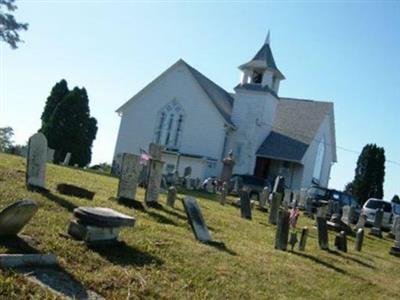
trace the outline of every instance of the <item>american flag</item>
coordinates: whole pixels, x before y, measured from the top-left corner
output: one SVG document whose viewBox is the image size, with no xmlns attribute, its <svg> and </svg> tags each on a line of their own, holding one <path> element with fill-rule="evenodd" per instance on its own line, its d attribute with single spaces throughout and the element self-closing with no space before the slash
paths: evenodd
<svg viewBox="0 0 400 300">
<path fill-rule="evenodd" d="M 144 151 L 141 147 L 140 149 L 140 157 L 142 161 L 147 161 L 151 159 L 150 153 L 149 155 L 145 150 Z"/>
<path fill-rule="evenodd" d="M 289 223 L 292 228 L 296 228 L 298 218 L 300 214 L 300 213 L 298 208 L 293 208 L 290 210 Z"/>
</svg>

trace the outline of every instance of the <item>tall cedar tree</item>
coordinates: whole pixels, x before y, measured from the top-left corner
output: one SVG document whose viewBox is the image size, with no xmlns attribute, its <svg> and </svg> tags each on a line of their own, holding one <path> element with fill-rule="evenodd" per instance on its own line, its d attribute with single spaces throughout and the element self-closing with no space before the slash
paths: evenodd
<svg viewBox="0 0 400 300">
<path fill-rule="evenodd" d="M 394 195 L 391 201 L 392 203 L 396 204 L 400 204 L 400 199 L 398 195 Z"/>
<path fill-rule="evenodd" d="M 85 87 L 81 89 L 76 87 L 71 91 L 57 104 L 46 125 L 45 134 L 48 140 L 49 147 L 56 149 L 53 162 L 57 163 L 62 162 L 67 152 L 71 152 L 71 157 L 70 164 L 77 164 L 81 167 L 88 165 L 91 160 L 92 151 L 91 151 L 93 140 L 95 139 L 97 131 L 97 120 L 90 116 L 89 101 Z"/>
<path fill-rule="evenodd" d="M 363 149 L 358 159 L 352 189 L 352 194 L 358 199 L 361 204 L 365 203 L 370 198 L 374 198 L 383 199 L 383 187 L 385 172 L 385 156 L 384 149 L 374 144 L 367 144 Z"/>
<path fill-rule="evenodd" d="M 48 98 L 47 99 L 44 110 L 41 117 L 42 123 L 42 127 L 40 131 L 46 136 L 47 136 L 48 131 L 48 127 L 50 119 L 53 114 L 55 109 L 57 106 L 64 98 L 70 91 L 69 91 L 67 83 L 65 79 L 62 79 L 62 80 L 54 85 Z"/>
</svg>

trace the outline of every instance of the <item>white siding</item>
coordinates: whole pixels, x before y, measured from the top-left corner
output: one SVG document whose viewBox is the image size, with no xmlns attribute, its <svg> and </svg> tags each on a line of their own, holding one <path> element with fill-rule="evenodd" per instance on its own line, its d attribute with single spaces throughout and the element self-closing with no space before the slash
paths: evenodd
<svg viewBox="0 0 400 300">
<path fill-rule="evenodd" d="M 185 112 L 185 119 L 181 143 L 180 152 L 201 155 L 220 159 L 222 151 L 225 134 L 224 126 L 225 122 L 214 105 L 197 83 L 184 65 L 178 63 L 176 66 L 171 68 L 167 73 L 137 95 L 136 99 L 130 102 L 124 107 L 114 155 L 124 152 L 138 154 L 141 147 L 147 150 L 149 143 L 153 141 L 158 111 L 175 98 L 181 104 Z"/>
</svg>

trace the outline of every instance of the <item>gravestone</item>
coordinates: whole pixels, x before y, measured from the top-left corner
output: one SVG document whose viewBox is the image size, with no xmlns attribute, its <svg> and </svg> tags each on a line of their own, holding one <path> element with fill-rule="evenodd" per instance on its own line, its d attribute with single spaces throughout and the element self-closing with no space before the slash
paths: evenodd
<svg viewBox="0 0 400 300">
<path fill-rule="evenodd" d="M 299 245 L 299 251 L 305 251 L 306 244 L 309 230 L 308 229 L 307 227 L 303 227 L 301 234 Z"/>
<path fill-rule="evenodd" d="M 264 187 L 262 192 L 260 196 L 259 203 L 261 209 L 265 209 L 266 205 L 269 195 L 269 189 L 266 185 L 266 187 Z"/>
<path fill-rule="evenodd" d="M 243 188 L 240 193 L 240 203 L 241 217 L 247 219 L 251 220 L 252 218 L 251 205 L 250 200 L 249 193 L 248 189 L 244 188 Z"/>
<path fill-rule="evenodd" d="M 71 157 L 71 153 L 69 152 L 68 152 L 65 157 L 64 160 L 63 165 L 68 166 L 70 162 Z"/>
<path fill-rule="evenodd" d="M 131 201 L 132 200 L 136 200 L 136 194 L 139 177 L 141 170 L 142 166 L 140 163 L 140 156 L 128 153 L 123 153 L 121 161 L 119 181 L 117 194 L 117 198 Z"/>
<path fill-rule="evenodd" d="M 298 242 L 297 233 L 298 232 L 291 232 L 290 234 L 289 243 L 291 247 L 291 251 L 294 251 L 294 248 L 297 242 Z"/>
<path fill-rule="evenodd" d="M 396 256 L 400 256 L 400 226 L 396 226 L 395 231 L 395 239 L 394 244 L 389 253 L 392 255 Z"/>
<path fill-rule="evenodd" d="M 359 228 L 356 233 L 355 244 L 355 248 L 354 246 L 355 251 L 361 251 L 362 249 L 363 242 L 364 236 L 364 230 L 363 228 Z"/>
<path fill-rule="evenodd" d="M 341 221 L 345 223 L 346 225 L 350 225 L 351 224 L 350 217 L 350 211 L 351 207 L 348 205 L 346 205 L 342 207 L 342 216 Z"/>
<path fill-rule="evenodd" d="M 288 206 L 291 202 L 292 198 L 292 191 L 289 189 L 284 189 L 284 195 L 283 202 L 287 204 Z"/>
<path fill-rule="evenodd" d="M 292 194 L 292 207 L 299 207 L 300 197 L 300 192 L 298 191 L 293 191 Z"/>
<path fill-rule="evenodd" d="M 197 177 L 195 180 L 195 188 L 196 190 L 200 190 L 201 188 L 201 183 L 202 183 L 200 179 L 200 178 Z"/>
<path fill-rule="evenodd" d="M 28 188 L 37 188 L 41 190 L 45 190 L 46 188 L 45 180 L 46 172 L 47 150 L 47 141 L 45 136 L 41 133 L 37 133 L 30 137 L 28 144 L 27 166 L 26 177 L 26 184 Z"/>
<path fill-rule="evenodd" d="M 69 224 L 68 231 L 69 234 L 77 239 L 82 240 L 87 243 L 108 242 L 115 242 L 118 238 L 121 227 L 126 226 L 134 227 L 135 222 L 135 218 L 118 212 L 109 208 L 97 207 L 79 207 L 74 210 L 73 214 L 76 219 L 71 220 Z"/>
<path fill-rule="evenodd" d="M 146 190 L 145 195 L 145 200 L 146 204 L 150 206 L 154 205 L 157 206 L 158 202 L 159 195 L 162 176 L 162 173 L 164 162 L 160 161 L 161 160 L 150 159 L 149 172 L 148 177 L 148 181 Z"/>
<path fill-rule="evenodd" d="M 358 221 L 356 225 L 356 229 L 358 232 L 358 229 L 363 229 L 365 226 L 367 218 L 367 216 L 363 214 L 360 214 Z"/>
<path fill-rule="evenodd" d="M 149 153 L 152 159 L 157 160 L 161 160 L 162 156 L 162 152 L 165 146 L 153 143 L 150 143 L 149 148 Z"/>
<path fill-rule="evenodd" d="M 381 238 L 382 236 L 382 230 L 381 230 L 383 219 L 384 211 L 381 209 L 377 209 L 379 210 L 376 210 L 374 222 L 370 234 Z"/>
<path fill-rule="evenodd" d="M 314 218 L 313 217 L 313 211 L 312 198 L 307 195 L 305 201 L 305 214 L 306 216 Z"/>
<path fill-rule="evenodd" d="M 326 219 L 328 212 L 328 207 L 325 205 L 318 207 L 317 210 L 317 217 L 321 217 Z"/>
<path fill-rule="evenodd" d="M 220 178 L 221 181 L 224 182 L 230 182 L 232 176 L 233 170 L 234 164 L 235 166 L 235 161 L 233 156 L 233 152 L 231 150 L 228 155 L 228 156 L 223 159 L 223 165 L 222 172 Z"/>
<path fill-rule="evenodd" d="M 346 235 L 344 231 L 341 231 L 340 233 L 336 235 L 335 240 L 335 245 L 336 249 L 340 251 L 347 252 L 347 239 Z"/>
<path fill-rule="evenodd" d="M 192 168 L 190 166 L 186 166 L 188 167 L 185 167 L 184 172 L 184 177 L 187 178 L 185 177 L 190 177 L 192 173 Z"/>
<path fill-rule="evenodd" d="M 47 153 L 47 162 L 53 163 L 54 159 L 55 150 L 50 148 L 48 148 Z"/>
<path fill-rule="evenodd" d="M 275 244 L 275 249 L 286 251 L 287 249 L 288 240 L 289 234 L 289 213 L 287 210 L 281 209 L 278 212 L 277 225 L 276 229 Z"/>
<path fill-rule="evenodd" d="M 279 208 L 282 202 L 282 197 L 283 197 L 281 193 L 273 193 L 272 200 L 270 208 L 269 219 L 269 224 L 271 224 L 276 225 L 277 223 L 278 214 Z"/>
<path fill-rule="evenodd" d="M 202 242 L 211 242 L 212 240 L 209 231 L 205 222 L 199 206 L 195 198 L 191 197 L 186 197 L 181 201 L 183 201 L 183 205 L 188 218 L 189 223 L 196 238 L 198 240 Z"/>
<path fill-rule="evenodd" d="M 305 209 L 306 205 L 307 191 L 307 189 L 305 188 L 301 188 L 299 195 L 299 207 L 303 209 Z"/>
<path fill-rule="evenodd" d="M 277 176 L 275 179 L 275 180 L 272 192 L 275 193 L 279 193 L 283 194 L 284 192 L 285 180 L 283 176 Z"/>
<path fill-rule="evenodd" d="M 173 208 L 174 206 L 174 204 L 176 199 L 177 191 L 175 187 L 174 186 L 170 186 L 172 187 L 169 187 L 168 191 L 167 200 L 167 205 Z"/>
<path fill-rule="evenodd" d="M 318 239 L 318 241 L 320 249 L 324 250 L 328 250 L 329 249 L 328 234 L 328 229 L 326 221 L 326 219 L 322 217 L 317 217 L 316 219 L 317 223 Z"/>
<path fill-rule="evenodd" d="M 226 203 L 226 198 L 228 194 L 228 186 L 227 182 L 223 182 L 220 196 L 220 203 L 221 205 L 225 205 Z"/>
<path fill-rule="evenodd" d="M 0 212 L 0 236 L 14 236 L 18 234 L 23 228 L 31 219 L 38 210 L 38 206 L 36 202 L 28 199 L 25 199 L 9 205 Z"/>
<path fill-rule="evenodd" d="M 397 229 L 400 225 L 400 217 L 399 215 L 395 215 L 393 221 L 391 228 L 391 230 L 389 234 L 391 237 L 395 238 L 395 236 Z"/>
</svg>

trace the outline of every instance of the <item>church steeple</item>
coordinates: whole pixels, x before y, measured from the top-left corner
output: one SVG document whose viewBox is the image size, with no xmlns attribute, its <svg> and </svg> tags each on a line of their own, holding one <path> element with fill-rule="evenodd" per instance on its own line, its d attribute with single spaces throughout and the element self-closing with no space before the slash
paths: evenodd
<svg viewBox="0 0 400 300">
<path fill-rule="evenodd" d="M 270 47 L 270 32 L 269 30 L 264 43 L 254 57 L 248 62 L 238 67 L 242 72 L 241 85 L 255 85 L 260 86 L 265 89 L 270 89 L 277 93 L 279 89 L 279 81 L 285 79 L 284 76 L 277 67 Z"/>
</svg>

